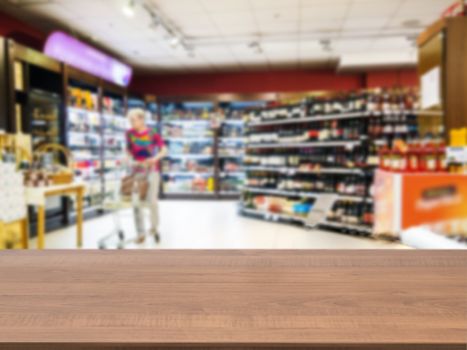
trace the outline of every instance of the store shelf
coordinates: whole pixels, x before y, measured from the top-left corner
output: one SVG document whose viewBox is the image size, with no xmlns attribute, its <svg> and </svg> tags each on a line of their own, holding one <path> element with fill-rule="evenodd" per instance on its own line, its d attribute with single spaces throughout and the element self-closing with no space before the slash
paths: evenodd
<svg viewBox="0 0 467 350">
<path fill-rule="evenodd" d="M 244 172 L 238 172 L 240 171 L 235 172 L 223 171 L 218 174 L 221 176 L 246 176 Z"/>
<path fill-rule="evenodd" d="M 223 123 L 228 124 L 242 125 L 246 123 L 245 122 L 244 120 L 236 120 L 230 119 L 232 120 L 224 120 Z"/>
<path fill-rule="evenodd" d="M 242 154 L 221 154 L 217 157 L 222 158 L 243 158 L 245 156 L 244 153 L 240 153 Z"/>
<path fill-rule="evenodd" d="M 164 140 L 171 142 L 200 142 L 213 141 L 213 137 L 211 136 L 205 136 L 201 137 L 165 137 Z"/>
<path fill-rule="evenodd" d="M 166 158 L 170 158 L 191 159 L 209 159 L 214 157 L 213 155 L 195 154 L 170 154 L 166 156 Z"/>
<path fill-rule="evenodd" d="M 348 119 L 357 118 L 365 118 L 371 116 L 371 113 L 367 112 L 353 112 L 351 113 L 345 113 L 325 115 L 310 116 L 299 118 L 290 118 L 278 120 L 252 122 L 247 124 L 248 127 L 261 126 L 281 125 L 303 123 L 316 122 L 334 120 Z"/>
<path fill-rule="evenodd" d="M 255 209 L 245 208 L 241 208 L 240 210 L 242 213 L 251 215 L 260 216 L 264 219 L 266 220 L 275 221 L 281 220 L 288 221 L 293 221 L 298 222 L 303 224 L 306 223 L 305 218 L 292 215 L 290 215 L 279 213 L 274 213 Z"/>
<path fill-rule="evenodd" d="M 338 194 L 338 195 L 337 199 L 340 201 L 346 201 L 361 202 L 365 202 L 369 203 L 373 202 L 373 199 L 371 197 L 365 196 L 356 196 L 352 195 Z"/>
<path fill-rule="evenodd" d="M 186 119 L 188 120 L 165 120 L 161 122 L 164 124 L 177 124 L 182 125 L 199 124 L 210 124 L 211 122 L 211 120 L 190 120 Z"/>
<path fill-rule="evenodd" d="M 76 113 L 84 113 L 95 114 L 99 114 L 99 111 L 95 110 L 91 110 L 83 108 L 75 107 L 71 106 L 67 106 L 68 111 Z"/>
<path fill-rule="evenodd" d="M 191 196 L 210 197 L 214 197 L 216 193 L 212 192 L 205 192 L 185 191 L 178 191 L 176 192 L 165 192 L 164 195 L 168 197 L 173 196 Z"/>
<path fill-rule="evenodd" d="M 294 173 L 301 174 L 331 174 L 354 175 L 362 175 L 365 173 L 360 169 L 356 169 L 334 168 L 323 168 L 316 170 L 301 170 L 296 168 L 290 167 L 279 167 L 257 166 L 244 166 L 244 171 L 260 171 L 281 173 L 294 174 Z"/>
<path fill-rule="evenodd" d="M 214 176 L 214 173 L 193 172 L 188 171 L 184 172 L 185 171 L 179 171 L 177 172 L 165 172 L 161 173 L 164 175 L 175 176 L 203 176 L 201 177 L 210 176 L 210 177 Z"/>
<path fill-rule="evenodd" d="M 373 231 L 371 227 L 364 226 L 360 225 L 353 225 L 345 223 L 332 222 L 328 221 L 322 221 L 324 222 L 320 222 L 317 226 L 327 227 L 342 230 L 350 231 L 354 231 L 364 233 L 370 235 L 371 235 Z"/>
<path fill-rule="evenodd" d="M 220 137 L 221 142 L 245 142 L 245 138 L 243 137 Z"/>
<path fill-rule="evenodd" d="M 249 127 L 263 126 L 282 125 L 293 124 L 306 123 L 328 121 L 348 119 L 361 118 L 367 118 L 372 116 L 391 115 L 411 114 L 415 114 L 418 112 L 407 110 L 392 112 L 371 112 L 367 111 L 344 113 L 331 114 L 327 115 L 307 116 L 300 118 L 289 118 L 278 120 L 274 120 L 266 121 L 268 120 L 250 122 L 246 124 Z"/>
<path fill-rule="evenodd" d="M 336 141 L 314 142 L 290 143 L 270 143 L 246 144 L 246 149 L 259 149 L 280 148 L 300 148 L 323 147 L 353 147 L 357 146 L 361 144 L 361 140 L 356 140 L 354 141 Z"/>
<path fill-rule="evenodd" d="M 321 193 L 310 192 L 296 191 L 290 191 L 271 189 L 265 189 L 254 187 L 244 187 L 241 189 L 245 192 L 263 194 L 268 194 L 281 196 L 292 197 L 311 198 L 315 198 L 323 194 Z"/>
<path fill-rule="evenodd" d="M 95 131 L 83 131 L 69 130 L 68 132 L 69 134 L 86 135 L 90 135 L 95 136 L 100 138 L 101 136 L 101 134 Z"/>
<path fill-rule="evenodd" d="M 240 196 L 241 192 L 237 191 L 221 191 L 218 193 L 222 196 Z"/>
</svg>

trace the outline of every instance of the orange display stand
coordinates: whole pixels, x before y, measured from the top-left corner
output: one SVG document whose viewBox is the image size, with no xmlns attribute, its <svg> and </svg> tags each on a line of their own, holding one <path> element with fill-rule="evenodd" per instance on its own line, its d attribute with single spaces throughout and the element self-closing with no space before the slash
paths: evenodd
<svg viewBox="0 0 467 350">
<path fill-rule="evenodd" d="M 412 227 L 425 226 L 447 235 L 466 235 L 467 217 L 467 174 L 431 173 L 395 173 L 378 170 L 375 177 L 375 191 L 374 195 L 375 207 L 375 225 L 374 229 L 375 235 L 387 235 L 398 237 L 402 231 Z"/>
</svg>

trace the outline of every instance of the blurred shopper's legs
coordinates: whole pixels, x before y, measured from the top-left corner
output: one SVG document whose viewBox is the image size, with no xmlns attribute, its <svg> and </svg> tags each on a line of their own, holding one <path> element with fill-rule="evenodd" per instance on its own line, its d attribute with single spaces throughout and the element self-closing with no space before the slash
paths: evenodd
<svg viewBox="0 0 467 350">
<path fill-rule="evenodd" d="M 146 227 L 144 217 L 144 207 L 146 204 L 149 208 L 150 222 L 150 233 L 155 236 L 156 240 L 159 240 L 158 232 L 159 220 L 159 214 L 158 201 L 160 178 L 159 173 L 153 172 L 148 175 L 149 187 L 146 201 L 140 200 L 139 193 L 134 193 L 133 198 L 134 216 L 135 226 L 138 237 L 138 241 L 143 241 L 146 233 Z M 142 179 L 144 175 L 138 175 L 137 180 Z"/>
<path fill-rule="evenodd" d="M 159 209 L 158 202 L 160 181 L 160 177 L 159 173 L 153 172 L 149 176 L 150 187 L 149 188 L 148 198 L 150 214 L 151 231 L 150 231 L 152 235 L 158 236 L 159 232 Z M 157 236 L 155 240 L 158 240 Z"/>
</svg>

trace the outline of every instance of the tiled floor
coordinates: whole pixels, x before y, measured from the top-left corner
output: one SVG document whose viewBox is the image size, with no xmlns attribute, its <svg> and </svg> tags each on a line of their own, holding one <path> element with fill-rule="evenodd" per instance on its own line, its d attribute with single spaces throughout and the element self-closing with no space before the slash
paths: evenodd
<svg viewBox="0 0 467 350">
<path fill-rule="evenodd" d="M 237 214 L 237 202 L 183 201 L 162 201 L 160 205 L 161 211 L 161 224 L 160 228 L 162 239 L 157 246 L 151 238 L 139 246 L 133 243 L 128 244 L 126 248 L 205 249 L 354 249 L 395 249 L 406 248 L 403 245 L 324 231 L 306 229 L 285 224 L 273 223 L 241 216 Z M 114 226 L 113 215 L 108 215 L 95 219 L 86 221 L 84 227 L 84 248 L 98 248 L 98 242 L 102 237 L 111 232 Z M 75 248 L 75 226 L 46 235 L 46 248 Z M 135 235 L 131 210 L 120 211 L 122 224 L 129 239 Z M 34 239 L 30 246 L 37 246 Z M 109 248 L 115 247 L 111 243 Z"/>
</svg>

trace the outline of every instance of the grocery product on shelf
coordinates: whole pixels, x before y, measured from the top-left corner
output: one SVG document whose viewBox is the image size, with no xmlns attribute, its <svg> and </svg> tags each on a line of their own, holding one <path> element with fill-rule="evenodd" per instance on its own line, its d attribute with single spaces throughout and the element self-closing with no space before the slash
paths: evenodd
<svg viewBox="0 0 467 350">
<path fill-rule="evenodd" d="M 408 172 L 414 173 L 419 172 L 448 172 L 446 153 L 446 148 L 443 140 L 420 140 L 416 143 L 412 142 L 408 144 L 402 141 L 396 142 L 391 149 L 385 146 L 381 147 L 379 154 L 380 162 L 380 169 L 388 171 L 399 172 L 403 173 Z"/>
<path fill-rule="evenodd" d="M 207 174 L 179 174 L 175 175 L 169 174 L 165 174 L 165 180 L 163 186 L 164 193 L 189 194 L 214 194 L 214 179 L 213 175 Z"/>
<path fill-rule="evenodd" d="M 446 160 L 448 167 L 449 172 L 459 174 L 467 174 L 467 127 L 463 127 L 465 128 L 454 129 L 450 131 L 450 142 L 449 147 L 446 148 Z"/>
<path fill-rule="evenodd" d="M 303 222 L 309 213 L 313 206 L 313 201 L 307 200 L 299 200 L 274 196 L 254 195 L 245 195 L 241 209 L 247 214 L 255 216 L 276 218 L 288 221 L 292 221 Z"/>
</svg>

